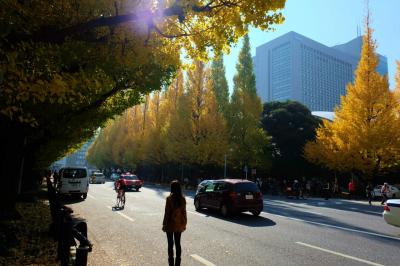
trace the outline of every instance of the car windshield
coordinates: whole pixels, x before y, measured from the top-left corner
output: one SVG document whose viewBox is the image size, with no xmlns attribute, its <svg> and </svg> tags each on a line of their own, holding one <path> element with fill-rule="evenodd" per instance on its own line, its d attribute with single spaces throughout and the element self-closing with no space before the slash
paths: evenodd
<svg viewBox="0 0 400 266">
<path fill-rule="evenodd" d="M 123 179 L 132 180 L 139 180 L 139 178 L 135 175 L 125 175 L 121 177 L 125 178 Z"/>
<path fill-rule="evenodd" d="M 82 178 L 86 177 L 86 170 L 84 169 L 64 169 L 62 172 L 62 176 L 65 178 Z"/>
<path fill-rule="evenodd" d="M 234 188 L 236 192 L 259 192 L 259 189 L 255 183 L 246 182 L 244 183 L 239 183 L 235 184 Z"/>
</svg>

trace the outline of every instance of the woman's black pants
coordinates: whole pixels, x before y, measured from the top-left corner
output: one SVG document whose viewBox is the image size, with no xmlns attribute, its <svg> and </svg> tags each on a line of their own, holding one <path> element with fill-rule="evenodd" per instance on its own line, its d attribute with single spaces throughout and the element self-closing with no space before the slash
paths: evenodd
<svg viewBox="0 0 400 266">
<path fill-rule="evenodd" d="M 180 265 L 181 255 L 181 246 L 180 242 L 181 238 L 181 232 L 167 232 L 168 248 L 168 257 L 170 262 L 172 261 L 173 263 L 174 255 L 173 248 L 175 242 L 176 256 L 176 260 L 175 265 Z"/>
</svg>

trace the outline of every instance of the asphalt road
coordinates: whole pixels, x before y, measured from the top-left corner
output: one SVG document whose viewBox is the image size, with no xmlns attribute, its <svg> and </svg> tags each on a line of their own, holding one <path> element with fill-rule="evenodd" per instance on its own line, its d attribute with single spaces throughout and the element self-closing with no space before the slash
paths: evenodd
<svg viewBox="0 0 400 266">
<path fill-rule="evenodd" d="M 319 265 L 400 265 L 400 229 L 386 224 L 381 215 L 383 209 L 377 201 L 372 207 L 363 202 L 334 199 L 327 200 L 315 199 L 298 200 L 281 197 L 264 197 L 264 212 L 257 218 L 248 213 L 224 219 L 216 212 L 205 211 L 195 212 L 193 204 L 193 192 L 187 191 L 188 226 L 182 237 L 182 265 Z M 116 196 L 111 181 L 104 184 L 91 184 L 86 201 L 70 201 L 69 206 L 73 208 L 74 214 L 87 219 L 90 239 L 94 244 L 94 250 L 89 255 L 89 265 L 167 265 L 167 243 L 165 234 L 161 230 L 165 202 L 165 198 L 169 193 L 167 188 L 146 185 L 140 192 L 126 192 L 127 203 L 124 210 L 116 211 L 112 209 Z"/>
</svg>

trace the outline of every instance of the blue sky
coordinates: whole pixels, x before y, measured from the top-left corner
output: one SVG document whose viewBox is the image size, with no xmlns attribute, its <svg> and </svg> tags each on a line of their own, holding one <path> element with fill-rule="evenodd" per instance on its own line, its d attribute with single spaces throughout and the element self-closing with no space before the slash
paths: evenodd
<svg viewBox="0 0 400 266">
<path fill-rule="evenodd" d="M 249 34 L 252 51 L 251 52 L 253 57 L 257 47 L 286 33 L 292 31 L 296 32 L 312 39 L 325 45 L 330 46 L 347 42 L 357 36 L 357 25 L 363 30 L 364 20 L 366 12 L 366 0 L 287 0 L 283 13 L 285 17 L 285 22 L 280 25 L 275 25 L 275 32 L 263 32 L 257 29 L 251 29 Z M 400 16 L 400 0 L 369 0 L 369 6 L 372 17 L 372 27 L 374 30 L 373 36 L 377 43 L 377 51 L 388 58 L 388 64 L 390 88 L 394 88 L 394 77 L 396 69 L 396 60 L 400 60 Z M 241 45 L 241 41 L 234 47 L 232 47 L 230 54 L 224 57 L 226 71 L 226 75 L 231 91 L 233 87 L 233 77 L 236 72 L 236 64 Z"/>
</svg>

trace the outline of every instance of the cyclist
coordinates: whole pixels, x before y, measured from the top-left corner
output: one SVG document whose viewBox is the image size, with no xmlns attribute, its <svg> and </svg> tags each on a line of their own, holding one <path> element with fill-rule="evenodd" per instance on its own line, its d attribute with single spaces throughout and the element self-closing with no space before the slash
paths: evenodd
<svg viewBox="0 0 400 266">
<path fill-rule="evenodd" d="M 117 192 L 117 207 L 119 207 L 123 208 L 125 203 L 125 195 L 126 185 L 124 180 L 123 180 L 121 176 L 115 183 L 115 191 Z M 119 205 L 118 202 L 122 203 L 121 204 L 121 206 L 118 206 Z"/>
</svg>

